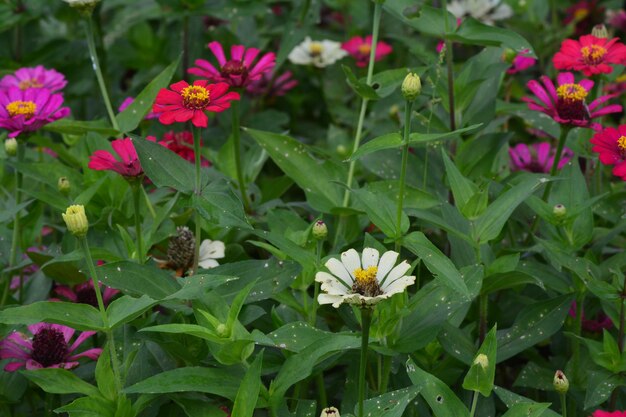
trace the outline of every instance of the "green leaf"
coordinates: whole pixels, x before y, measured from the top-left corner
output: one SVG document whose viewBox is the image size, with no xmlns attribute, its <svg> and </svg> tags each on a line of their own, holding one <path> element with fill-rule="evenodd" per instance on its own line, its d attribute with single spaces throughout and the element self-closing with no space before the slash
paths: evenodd
<svg viewBox="0 0 626 417">
<path fill-rule="evenodd" d="M 467 390 L 478 391 L 485 397 L 489 397 L 493 389 L 495 376 L 497 347 L 496 330 L 497 326 L 494 326 L 486 336 L 476 355 L 475 359 L 463 381 L 463 388 Z M 486 363 L 482 359 L 486 358 Z M 478 355 L 485 355 L 480 357 Z"/>
<path fill-rule="evenodd" d="M 331 335 L 330 332 L 324 331 L 303 322 L 292 322 L 285 325 L 268 334 L 262 339 L 257 340 L 258 343 L 267 346 L 274 347 L 298 353 L 317 341 Z"/>
<path fill-rule="evenodd" d="M 139 331 L 152 332 L 158 332 L 172 334 L 186 334 L 200 338 L 215 343 L 224 343 L 226 340 L 217 335 L 214 331 L 202 326 L 194 324 L 187 324 L 174 323 L 170 324 L 166 324 L 146 327 Z"/>
<path fill-rule="evenodd" d="M 434 376 L 424 371 L 417 366 L 411 358 L 406 362 L 406 371 L 412 383 L 421 389 L 420 394 L 426 401 L 433 412 L 435 417 L 469 417 L 469 412 L 465 406 L 448 386 L 443 382 Z"/>
<path fill-rule="evenodd" d="M 502 417 L 538 417 L 542 416 L 552 403 L 520 403 L 512 406 Z"/>
<path fill-rule="evenodd" d="M 91 132 L 99 134 L 103 136 L 114 137 L 119 135 L 120 133 L 103 120 L 89 121 L 81 121 L 66 119 L 61 119 L 46 125 L 41 129 L 53 132 L 72 135 L 82 135 Z"/>
<path fill-rule="evenodd" d="M 478 187 L 471 181 L 463 176 L 462 174 L 453 162 L 449 158 L 444 148 L 442 147 L 441 152 L 447 175 L 454 198 L 455 203 L 462 213 L 465 206 L 478 191 Z"/>
<path fill-rule="evenodd" d="M 105 399 L 101 397 L 81 397 L 62 407 L 55 409 L 55 413 L 62 413 L 60 412 L 68 413 L 70 417 L 116 417 L 116 403 Z"/>
<path fill-rule="evenodd" d="M 54 368 L 44 368 L 36 370 L 26 370 L 20 372 L 32 382 L 36 384 L 46 392 L 54 394 L 71 394 L 78 393 L 90 396 L 99 396 L 100 392 L 96 387 L 84 381 L 74 374 L 66 369 Z"/>
<path fill-rule="evenodd" d="M 353 190 L 352 193 L 361 203 L 361 207 L 366 213 L 371 221 L 388 237 L 401 237 L 396 235 L 397 211 L 397 203 L 384 195 L 375 194 L 363 188 L 361 189 Z M 410 223 L 407 215 L 402 211 L 400 233 L 403 234 L 409 229 Z"/>
<path fill-rule="evenodd" d="M 180 284 L 173 278 L 171 274 L 152 265 L 141 265 L 134 262 L 126 261 L 103 264 L 97 268 L 98 274 L 102 283 L 108 286 L 122 291 L 128 294 L 138 296 L 146 295 L 155 300 L 161 300 L 175 293 L 181 289 Z"/>
<path fill-rule="evenodd" d="M 584 403 L 584 408 L 588 409 L 599 406 L 603 403 L 608 400 L 612 392 L 620 387 L 626 386 L 626 377 L 619 375 L 603 371 L 598 372 L 590 372 L 587 382 L 587 388 Z"/>
<path fill-rule="evenodd" d="M 83 282 L 88 278 L 83 274 L 73 265 L 73 261 L 84 258 L 83 257 L 82 251 L 76 251 L 75 255 L 80 253 L 79 258 L 73 259 L 73 255 L 67 254 L 55 257 L 37 252 L 33 252 L 27 251 L 26 253 L 36 264 L 41 266 L 41 270 L 49 277 L 61 283 L 72 285 Z"/>
<path fill-rule="evenodd" d="M 494 391 L 498 397 L 507 407 L 512 408 L 517 404 L 536 404 L 535 402 L 527 398 L 520 395 L 514 393 L 498 386 L 494 387 Z M 549 409 L 545 409 L 545 410 L 541 416 L 544 417 L 561 417 L 561 415 Z"/>
<path fill-rule="evenodd" d="M 128 394 L 138 393 L 157 394 L 181 392 L 201 392 L 220 396 L 231 400 L 235 399 L 239 387 L 242 379 L 241 373 L 230 369 L 225 369 L 202 367 L 184 367 L 162 372 L 133 385 L 123 391 Z"/>
<path fill-rule="evenodd" d="M 101 353 L 96 364 L 95 377 L 96 382 L 101 395 L 110 400 L 115 400 L 117 393 L 115 378 L 112 368 L 109 345 L 105 345 L 102 349 Z"/>
<path fill-rule="evenodd" d="M 249 230 L 254 229 L 249 223 L 244 210 L 243 205 L 239 197 L 225 180 L 218 180 L 211 183 L 203 189 L 201 196 L 193 195 L 194 206 L 203 217 L 213 225 L 223 227 L 236 227 Z"/>
<path fill-rule="evenodd" d="M 261 373 L 263 358 L 263 351 L 261 351 L 250 366 L 244 376 L 236 396 L 231 414 L 236 416 L 247 417 L 252 417 L 259 395 L 262 383 L 261 382 Z"/>
<path fill-rule="evenodd" d="M 469 300 L 471 296 L 469 291 L 460 273 L 456 268 L 450 259 L 445 256 L 437 247 L 433 245 L 423 233 L 419 232 L 414 232 L 403 238 L 403 245 L 412 252 L 418 256 L 432 274 L 445 285 L 461 294 Z"/>
<path fill-rule="evenodd" d="M 380 97 L 372 87 L 366 83 L 358 80 L 352 71 L 351 68 L 345 65 L 341 65 L 342 68 L 346 77 L 346 81 L 353 91 L 363 99 L 370 100 L 376 100 L 380 98 Z"/>
<path fill-rule="evenodd" d="M 104 328 L 99 311 L 90 305 L 77 303 L 65 302 L 52 302 L 42 301 L 26 305 L 8 308 L 0 312 L 0 323 L 9 324 L 22 324 L 26 325 L 44 322 L 59 324 L 68 326 L 78 330 L 104 330 Z"/>
<path fill-rule="evenodd" d="M 517 52 L 528 50 L 530 51 L 530 56 L 534 56 L 534 50 L 530 43 L 520 35 L 514 31 L 494 26 L 486 25 L 471 17 L 463 18 L 462 23 L 455 33 L 449 36 L 451 40 L 465 44 L 489 46 L 500 46 L 512 49 Z"/>
<path fill-rule="evenodd" d="M 158 303 L 148 296 L 144 295 L 139 298 L 135 298 L 126 295 L 115 300 L 107 307 L 107 312 L 110 328 L 113 329 L 118 326 L 133 320 Z"/>
<path fill-rule="evenodd" d="M 425 34 L 431 35 L 440 38 L 444 37 L 446 26 L 444 18 L 444 13 L 440 8 L 436 8 L 424 5 L 420 5 L 413 0 L 387 0 L 383 5 L 384 10 L 400 20 L 405 24 Z M 450 12 L 445 12 L 445 17 L 448 21 L 447 28 L 449 33 L 453 32 L 456 28 L 456 18 Z"/>
<path fill-rule="evenodd" d="M 181 284 L 182 288 L 164 299 L 171 300 L 175 299 L 182 300 L 192 300 L 200 298 L 208 291 L 218 287 L 231 281 L 237 280 L 239 278 L 232 276 L 212 275 L 204 274 L 201 274 L 179 279 L 176 281 Z"/>
<path fill-rule="evenodd" d="M 251 129 L 245 129 L 270 156 L 283 172 L 295 181 L 298 186 L 304 191 L 308 202 L 314 209 L 328 213 L 333 208 L 342 206 L 343 196 L 343 189 L 334 182 L 340 179 L 347 178 L 345 167 L 335 165 L 329 161 L 319 161 L 312 156 L 307 146 L 288 136 Z"/>
<path fill-rule="evenodd" d="M 178 58 L 169 65 L 158 75 L 141 91 L 130 105 L 123 111 L 115 116 L 122 133 L 130 132 L 136 129 L 139 124 L 150 110 L 160 89 L 167 87 L 178 66 L 182 56 L 182 53 Z"/>
<path fill-rule="evenodd" d="M 195 176 L 194 165 L 190 163 L 172 151 L 159 144 L 140 137 L 131 135 L 136 150 L 143 169 L 147 176 L 159 187 L 170 187 L 184 193 L 189 193 L 195 189 Z"/>
<path fill-rule="evenodd" d="M 402 417 L 406 408 L 415 397 L 419 394 L 421 387 L 417 387 L 413 386 L 386 393 L 377 397 L 367 399 L 364 403 L 364 415 L 368 416 L 385 417 Z M 358 404 L 355 408 L 355 414 L 357 414 Z"/>
</svg>

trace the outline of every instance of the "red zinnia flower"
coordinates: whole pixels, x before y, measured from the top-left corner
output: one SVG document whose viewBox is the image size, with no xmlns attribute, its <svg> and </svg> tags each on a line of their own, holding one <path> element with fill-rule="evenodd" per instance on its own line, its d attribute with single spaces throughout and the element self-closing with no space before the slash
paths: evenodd
<svg viewBox="0 0 626 417">
<path fill-rule="evenodd" d="M 599 160 L 606 165 L 614 165 L 613 174 L 620 177 L 626 181 L 626 125 L 621 125 L 617 128 L 610 127 L 596 133 L 589 141 L 594 145 L 591 151 L 599 153 Z"/>
<path fill-rule="evenodd" d="M 553 57 L 553 62 L 556 69 L 560 69 L 582 71 L 585 76 L 591 76 L 595 74 L 606 73 L 610 73 L 614 70 L 609 64 L 624 64 L 626 61 L 626 46 L 619 42 L 619 38 L 614 38 L 610 40 L 603 38 L 598 38 L 592 35 L 586 35 L 581 37 L 578 41 L 567 39 L 562 42 L 560 51 Z"/>
<path fill-rule="evenodd" d="M 590 122 L 591 119 L 612 113 L 621 112 L 623 106 L 614 104 L 601 108 L 603 103 L 614 97 L 613 95 L 601 96 L 588 105 L 584 101 L 594 84 L 592 80 L 584 79 L 576 83 L 572 73 L 567 72 L 557 75 L 558 87 L 546 76 L 541 76 L 541 85 L 537 80 L 532 80 L 527 83 L 528 88 L 535 94 L 534 98 L 526 97 L 522 98 L 531 110 L 541 111 L 551 117 L 559 123 L 582 127 L 590 127 L 596 130 L 600 128 L 599 124 Z"/>
<path fill-rule="evenodd" d="M 212 64 L 205 60 L 199 59 L 194 62 L 197 67 L 189 68 L 188 73 L 207 78 L 215 82 L 224 82 L 234 87 L 240 87 L 248 85 L 251 81 L 258 80 L 262 74 L 272 70 L 275 65 L 275 53 L 268 53 L 262 56 L 257 63 L 253 65 L 260 50 L 256 48 L 250 48 L 246 49 L 243 45 L 233 45 L 231 48 L 231 58 L 227 60 L 222 46 L 219 42 L 213 41 L 207 45 L 215 56 L 219 65 L 219 69 L 216 69 Z"/>
<path fill-rule="evenodd" d="M 593 413 L 592 417 L 626 417 L 626 411 L 616 411 L 610 412 L 608 411 L 598 410 Z"/>
<path fill-rule="evenodd" d="M 132 139 L 128 138 L 114 140 L 110 143 L 113 149 L 121 159 L 120 163 L 110 152 L 103 150 L 97 150 L 91 155 L 88 167 L 94 170 L 112 170 L 126 177 L 136 177 L 142 175 L 143 171 L 136 151 L 133 144 Z"/>
<path fill-rule="evenodd" d="M 195 155 L 193 147 L 193 135 L 190 131 L 176 132 L 170 131 L 165 133 L 162 140 L 158 142 L 161 145 L 176 153 L 184 159 L 193 163 L 195 160 Z M 201 166 L 207 167 L 211 165 L 207 159 L 201 156 Z"/>
<path fill-rule="evenodd" d="M 221 82 L 213 84 L 209 84 L 207 80 L 196 80 L 191 86 L 185 81 L 180 81 L 170 86 L 171 90 L 165 89 L 161 89 L 158 94 L 152 110 L 156 113 L 160 113 L 159 118 L 160 122 L 167 125 L 177 122 L 186 122 L 190 120 L 195 127 L 207 127 L 208 118 L 204 111 L 217 112 L 221 112 L 229 108 L 231 100 L 240 100 L 240 95 L 236 92 L 228 92 L 229 84 Z"/>
<path fill-rule="evenodd" d="M 356 65 L 359 67 L 365 67 L 369 62 L 369 58 L 372 47 L 372 35 L 364 37 L 356 36 L 347 41 L 342 44 L 342 48 L 356 59 Z M 392 52 L 392 47 L 388 44 L 382 41 L 378 41 L 376 46 L 375 59 L 376 63 L 379 61 L 385 56 Z"/>
</svg>

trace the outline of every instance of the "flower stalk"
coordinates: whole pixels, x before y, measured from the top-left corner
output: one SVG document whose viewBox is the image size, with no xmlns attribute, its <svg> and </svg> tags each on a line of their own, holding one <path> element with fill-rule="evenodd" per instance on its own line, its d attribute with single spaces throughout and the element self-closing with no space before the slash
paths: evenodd
<svg viewBox="0 0 626 417">
<path fill-rule="evenodd" d="M 474 417 L 475 415 L 476 410 L 477 406 L 478 398 L 479 391 L 473 391 L 473 395 L 471 407 L 470 412 L 470 417 Z"/>
<path fill-rule="evenodd" d="M 449 109 L 450 130 L 452 131 L 456 130 L 455 106 L 454 83 L 453 53 L 452 43 L 448 37 L 448 34 L 450 30 L 449 26 L 447 4 L 447 0 L 442 0 L 442 10 L 444 21 L 444 28 L 445 32 L 444 37 L 446 58 L 447 70 Z"/>
<path fill-rule="evenodd" d="M 407 100 L 405 106 L 405 119 L 403 139 L 401 170 L 399 182 L 399 187 L 397 207 L 396 218 L 396 234 L 395 251 L 397 252 L 400 250 L 402 229 L 401 228 L 401 224 L 403 209 L 403 203 L 405 191 L 406 174 L 409 150 L 409 138 L 411 127 L 411 115 L 413 103 L 412 101 Z"/>
<path fill-rule="evenodd" d="M 247 190 L 241 160 L 240 126 L 240 116 L 239 101 L 232 101 L 232 126 L 233 148 L 233 153 L 234 155 L 237 179 L 245 211 L 249 213 L 250 211 L 250 202 L 247 194 Z"/>
<path fill-rule="evenodd" d="M 366 375 L 366 371 L 368 348 L 369 337 L 372 315 L 372 310 L 368 308 L 361 308 L 362 330 L 361 348 L 360 357 L 359 378 L 358 385 L 358 417 L 364 417 L 364 405 L 365 395 Z"/>
<path fill-rule="evenodd" d="M 195 173 L 195 183 L 194 194 L 198 197 L 201 193 L 201 130 L 197 127 L 193 127 L 193 134 L 194 157 Z M 195 210 L 195 238 L 194 253 L 192 269 L 192 276 L 197 272 L 199 260 L 201 236 L 200 217 L 198 210 Z"/>
<path fill-rule="evenodd" d="M 144 264 L 144 248 L 143 244 L 142 223 L 142 219 L 140 213 L 140 201 L 142 193 L 141 187 L 141 183 L 142 177 L 138 177 L 140 178 L 135 178 L 130 181 L 131 188 L 133 195 L 134 220 L 135 222 L 135 230 L 137 245 L 136 243 L 137 256 L 139 263 Z"/>
</svg>

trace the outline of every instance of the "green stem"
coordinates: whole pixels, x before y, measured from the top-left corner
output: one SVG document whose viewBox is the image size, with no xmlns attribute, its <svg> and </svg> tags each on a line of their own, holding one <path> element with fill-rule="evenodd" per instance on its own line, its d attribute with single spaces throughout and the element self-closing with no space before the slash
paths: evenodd
<svg viewBox="0 0 626 417">
<path fill-rule="evenodd" d="M 481 345 L 485 338 L 487 329 L 488 304 L 488 294 L 481 294 L 479 297 L 479 341 Z"/>
<path fill-rule="evenodd" d="M 118 396 L 120 394 L 123 388 L 121 380 L 121 375 L 119 362 L 117 356 L 113 334 L 112 330 L 110 328 L 107 312 L 104 303 L 97 273 L 89 247 L 86 236 L 79 239 L 86 261 L 87 265 L 92 281 L 103 326 L 106 330 L 106 334 L 110 350 L 112 367 L 115 378 L 115 382 Z"/>
<path fill-rule="evenodd" d="M 442 11 L 444 19 L 445 40 L 447 72 L 448 88 L 449 108 L 450 130 L 452 131 L 456 130 L 455 105 L 454 84 L 453 51 L 453 45 L 448 37 L 448 33 L 450 32 L 447 7 L 447 0 L 443 0 L 442 5 Z"/>
<path fill-rule="evenodd" d="M 186 11 L 182 21 L 182 49 L 183 53 L 182 62 L 182 79 L 185 79 L 187 76 L 187 71 L 189 67 L 189 16 Z"/>
<path fill-rule="evenodd" d="M 137 245 L 137 254 L 139 263 L 144 264 L 144 252 L 142 230 L 142 219 L 140 213 L 140 200 L 142 192 L 141 189 L 141 178 L 139 178 L 132 180 L 131 185 L 133 196 L 134 219 L 135 223 L 135 230 Z"/>
<path fill-rule="evenodd" d="M 478 399 L 478 391 L 474 391 L 473 393 L 472 404 L 471 403 L 470 417 L 474 417 L 475 415 Z"/>
<path fill-rule="evenodd" d="M 93 22 L 91 15 L 86 20 L 86 35 L 90 56 L 92 61 L 93 69 L 95 73 L 100 90 L 111 124 L 115 130 L 119 131 L 119 127 L 109 97 L 99 61 L 95 44 Z"/>
<path fill-rule="evenodd" d="M 157 216 L 153 206 L 147 193 L 142 183 L 140 188 L 143 195 L 144 195 L 144 199 L 146 203 L 146 205 L 153 219 L 155 219 Z"/>
<path fill-rule="evenodd" d="M 240 118 L 239 101 L 231 101 L 232 123 L 232 127 L 233 147 L 237 179 L 245 211 L 250 213 L 250 202 L 247 194 L 246 185 L 243 173 L 243 169 L 241 161 L 240 125 Z"/>
<path fill-rule="evenodd" d="M 317 390 L 319 398 L 319 405 L 322 407 L 326 407 L 328 404 L 325 385 L 323 374 L 323 371 L 321 371 L 316 375 L 315 379 L 316 379 Z"/>
<path fill-rule="evenodd" d="M 380 382 L 379 393 L 383 394 L 387 392 L 390 376 L 393 357 L 391 356 L 383 356 L 382 373 L 382 377 Z"/>
<path fill-rule="evenodd" d="M 572 381 L 575 385 L 579 380 L 579 374 L 580 352 L 580 338 L 582 331 L 582 324 L 583 308 L 585 296 L 584 292 L 581 292 L 576 301 L 576 313 L 574 333 L 576 337 L 572 339 L 572 357 L 573 367 L 572 365 L 573 375 Z"/>
<path fill-rule="evenodd" d="M 359 409 L 358 417 L 364 417 L 364 404 L 365 396 L 366 374 L 367 356 L 368 350 L 369 334 L 372 316 L 372 311 L 366 308 L 361 309 L 362 328 L 362 337 L 360 359 L 359 377 L 358 386 L 358 411 Z"/>
<path fill-rule="evenodd" d="M 619 295 L 620 297 L 620 308 L 619 321 L 618 338 L 617 343 L 620 354 L 624 353 L 624 342 L 626 319 L 625 303 L 626 299 L 626 279 L 624 279 L 623 289 Z M 616 405 L 618 397 L 618 393 L 620 389 L 618 385 L 613 391 L 610 398 L 609 407 L 610 410 L 615 410 Z"/>
<path fill-rule="evenodd" d="M 193 130 L 193 138 L 195 170 L 195 182 L 194 193 L 197 197 L 201 195 L 202 182 L 201 175 L 201 132 L 200 128 L 194 127 Z M 192 269 L 192 276 L 198 271 L 199 256 L 199 249 L 201 241 L 201 237 L 200 216 L 197 209 L 195 212 L 195 236 L 194 255 Z"/>
<path fill-rule="evenodd" d="M 309 318 L 309 324 L 315 326 L 317 313 L 317 310 L 319 306 L 317 300 L 320 290 L 320 283 L 314 281 L 314 294 L 313 301 Z M 321 269 L 321 260 L 323 248 L 323 240 L 318 240 L 316 247 L 316 268 L 317 270 Z"/>
<path fill-rule="evenodd" d="M 403 211 L 403 204 L 405 189 L 406 174 L 409 150 L 409 138 L 411 127 L 411 114 L 413 102 L 408 100 L 405 104 L 405 115 L 403 141 L 402 156 L 401 170 L 399 182 L 399 187 L 396 217 L 396 236 L 395 249 L 397 253 L 401 245 L 401 236 L 402 232 L 401 227 L 401 223 Z"/>
<path fill-rule="evenodd" d="M 567 393 L 560 393 L 561 411 L 561 413 L 562 417 L 567 417 L 566 395 L 566 394 Z"/>
</svg>

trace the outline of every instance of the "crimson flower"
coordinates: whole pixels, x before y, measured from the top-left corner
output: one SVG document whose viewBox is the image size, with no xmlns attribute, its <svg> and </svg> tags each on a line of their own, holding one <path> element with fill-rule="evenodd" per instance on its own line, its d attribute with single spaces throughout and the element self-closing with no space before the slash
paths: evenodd
<svg viewBox="0 0 626 417">
<path fill-rule="evenodd" d="M 591 119 L 613 113 L 621 112 L 623 106 L 615 104 L 603 107 L 602 104 L 615 96 L 611 95 L 601 96 L 588 105 L 585 100 L 594 84 L 592 80 L 584 79 L 576 83 L 573 74 L 568 72 L 557 75 L 558 87 L 556 87 L 551 79 L 546 76 L 540 77 L 541 83 L 533 79 L 527 83 L 527 87 L 536 95 L 532 98 L 526 97 L 521 99 L 528 104 L 529 109 L 545 113 L 559 123 L 582 127 L 590 127 L 597 130 L 601 127 L 596 123 L 592 123 Z"/>
<path fill-rule="evenodd" d="M 609 317 L 604 313 L 600 312 L 592 319 L 586 318 L 584 309 L 583 307 L 582 316 L 582 329 L 589 332 L 596 333 L 601 333 L 605 329 L 609 329 L 613 327 L 613 323 Z M 576 301 L 573 301 L 569 311 L 569 316 L 576 319 L 577 313 L 577 305 Z"/>
<path fill-rule="evenodd" d="M 219 65 L 217 68 L 207 61 L 202 59 L 195 60 L 196 67 L 189 68 L 188 73 L 208 79 L 215 82 L 224 82 L 233 87 L 245 87 L 251 82 L 260 78 L 263 73 L 270 71 L 275 67 L 275 54 L 270 52 L 263 55 L 255 65 L 255 61 L 260 52 L 258 48 L 250 48 L 246 49 L 243 45 L 232 45 L 231 52 L 230 60 L 226 58 L 222 45 L 218 41 L 213 41 L 207 45 L 216 58 Z"/>
<path fill-rule="evenodd" d="M 52 291 L 66 300 L 75 303 L 87 304 L 97 308 L 98 307 L 97 298 L 92 281 L 87 281 L 73 286 L 57 285 Z M 102 296 L 104 305 L 107 306 L 113 297 L 119 293 L 119 291 L 105 286 L 101 283 L 99 285 L 102 291 Z"/>
<path fill-rule="evenodd" d="M 83 342 L 97 332 L 91 331 L 82 332 L 70 346 L 70 341 L 75 333 L 75 329 L 63 325 L 44 323 L 39 323 L 28 326 L 28 330 L 33 336 L 29 338 L 21 332 L 13 332 L 0 342 L 0 359 L 17 359 L 17 361 L 8 363 L 3 370 L 11 372 L 23 367 L 29 370 L 47 368 L 55 368 L 72 369 L 79 365 L 78 359 L 84 357 L 94 360 L 98 359 L 102 349 L 98 348 L 89 349 L 77 354 L 73 354 Z"/>
<path fill-rule="evenodd" d="M 521 143 L 509 149 L 509 153 L 511 160 L 511 169 L 514 171 L 522 170 L 537 173 L 549 173 L 554 162 L 556 150 L 551 146 L 549 142 L 543 142 L 530 145 Z M 575 154 L 568 148 L 564 148 L 557 168 L 561 169 Z"/>
<path fill-rule="evenodd" d="M 122 161 L 117 160 L 110 152 L 103 150 L 97 150 L 91 155 L 88 167 L 94 170 L 109 170 L 114 171 L 126 177 L 136 177 L 142 175 L 143 171 L 136 151 L 133 144 L 132 139 L 128 138 L 112 140 L 111 145 L 113 149 Z"/>
<path fill-rule="evenodd" d="M 8 137 L 13 138 L 24 132 L 30 132 L 38 130 L 43 126 L 54 121 L 67 116 L 70 111 L 68 107 L 60 107 L 63 103 L 63 96 L 60 94 L 53 94 L 48 89 L 34 88 L 29 88 L 23 91 L 18 87 L 13 86 L 5 90 L 0 90 L 0 127 L 9 130 Z"/>
<path fill-rule="evenodd" d="M 197 127 L 207 127 L 208 118 L 204 111 L 215 112 L 221 112 L 229 108 L 232 100 L 240 100 L 240 95 L 236 92 L 228 92 L 229 84 L 222 82 L 211 84 L 206 80 L 196 80 L 191 86 L 185 81 L 180 81 L 170 86 L 171 90 L 165 89 L 161 89 L 157 95 L 153 110 L 156 113 L 160 113 L 159 118 L 160 122 L 167 125 L 177 122 L 186 122 L 191 120 L 192 124 Z"/>
<path fill-rule="evenodd" d="M 577 40 L 566 39 L 562 42 L 560 51 L 555 54 L 553 58 L 553 62 L 556 69 L 582 71 L 585 76 L 590 76 L 603 73 L 609 74 L 613 71 L 613 67 L 608 64 L 622 64 L 626 63 L 626 46 L 620 42 L 618 38 L 608 39 L 602 38 L 598 38 L 592 35 L 586 35 Z"/>
<path fill-rule="evenodd" d="M 616 411 L 610 412 L 608 411 L 598 410 L 593 413 L 592 417 L 626 417 L 626 411 Z"/>
<path fill-rule="evenodd" d="M 599 154 L 599 160 L 606 165 L 614 165 L 612 173 L 626 181 L 626 125 L 621 125 L 616 128 L 610 127 L 596 133 L 589 141 L 593 144 L 592 151 Z"/>
<path fill-rule="evenodd" d="M 286 72 L 274 78 L 273 72 L 266 72 L 257 80 L 253 81 L 246 86 L 246 91 L 251 94 L 261 96 L 284 96 L 289 91 L 298 85 L 298 80 L 294 79 L 291 71 L 286 71 Z"/>
<path fill-rule="evenodd" d="M 372 36 L 369 35 L 364 38 L 356 36 L 343 43 L 342 48 L 355 58 L 357 67 L 365 67 L 369 62 L 370 53 L 372 48 Z M 376 47 L 375 58 L 375 62 L 377 62 L 392 52 L 392 47 L 388 44 L 382 41 L 378 41 Z"/>
<path fill-rule="evenodd" d="M 170 131 L 164 134 L 162 140 L 158 142 L 161 145 L 176 153 L 184 159 L 191 162 L 195 162 L 195 155 L 193 147 L 193 134 L 189 131 L 178 132 Z M 201 156 L 201 166 L 210 167 L 210 162 L 208 160 Z"/>
</svg>

